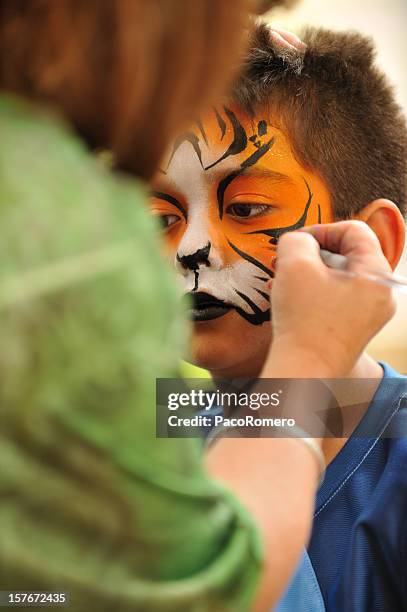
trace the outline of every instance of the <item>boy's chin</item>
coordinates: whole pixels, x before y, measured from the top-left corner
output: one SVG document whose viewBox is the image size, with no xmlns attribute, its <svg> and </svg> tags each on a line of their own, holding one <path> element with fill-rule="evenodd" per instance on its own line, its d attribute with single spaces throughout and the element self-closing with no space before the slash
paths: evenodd
<svg viewBox="0 0 407 612">
<path fill-rule="evenodd" d="M 218 371 L 230 368 L 233 364 L 231 357 L 227 352 L 218 350 L 214 347 L 209 346 L 205 343 L 193 339 L 193 343 L 190 360 L 194 365 L 207 370 L 214 374 Z"/>
<path fill-rule="evenodd" d="M 271 323 L 256 326 L 249 323 L 234 310 L 226 315 L 214 320 L 194 323 L 191 341 L 190 361 L 199 367 L 209 370 L 214 375 L 229 377 L 251 377 L 258 376 L 267 355 L 271 340 Z"/>
</svg>

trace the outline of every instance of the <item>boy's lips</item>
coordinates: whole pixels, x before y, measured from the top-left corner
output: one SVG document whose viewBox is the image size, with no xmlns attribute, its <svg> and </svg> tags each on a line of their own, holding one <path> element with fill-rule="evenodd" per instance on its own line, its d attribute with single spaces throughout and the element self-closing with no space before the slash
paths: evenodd
<svg viewBox="0 0 407 612">
<path fill-rule="evenodd" d="M 218 318 L 228 313 L 233 307 L 233 306 L 205 292 L 192 292 L 187 294 L 190 299 L 192 299 L 192 307 L 189 312 L 193 321 L 206 321 Z"/>
</svg>

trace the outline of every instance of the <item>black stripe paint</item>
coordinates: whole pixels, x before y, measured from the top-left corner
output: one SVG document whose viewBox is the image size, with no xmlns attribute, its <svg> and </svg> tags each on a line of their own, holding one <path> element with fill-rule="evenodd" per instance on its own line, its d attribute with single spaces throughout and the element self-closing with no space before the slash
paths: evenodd
<svg viewBox="0 0 407 612">
<path fill-rule="evenodd" d="M 247 168 L 254 165 L 270 150 L 274 143 L 274 138 L 271 139 L 246 159 L 241 165 L 239 169 L 233 171 L 220 181 L 217 190 L 217 199 L 220 219 L 223 219 L 224 209 L 224 195 L 227 188 L 234 179 L 244 173 Z"/>
<path fill-rule="evenodd" d="M 242 251 L 232 243 L 228 240 L 228 243 L 231 248 L 239 255 L 244 259 L 250 263 L 257 267 L 267 274 L 270 278 L 274 278 L 274 272 L 253 257 Z"/>
<path fill-rule="evenodd" d="M 185 220 L 186 222 L 187 220 L 187 212 L 185 208 L 180 204 L 178 200 L 172 196 L 163 192 L 156 191 L 152 191 L 151 196 L 168 202 L 176 207 L 182 214 Z"/>
<path fill-rule="evenodd" d="M 303 212 L 299 219 L 293 224 L 289 226 L 277 228 L 258 230 L 245 233 L 248 235 L 264 234 L 270 237 L 270 244 L 276 244 L 278 240 L 283 234 L 287 232 L 296 230 L 304 226 L 306 222 L 309 208 L 312 202 L 313 195 L 308 184 L 306 180 L 304 179 L 308 192 L 308 199 Z"/>
<path fill-rule="evenodd" d="M 215 114 L 219 127 L 221 131 L 221 141 L 222 141 L 225 135 L 226 131 L 226 124 L 225 122 L 219 113 L 216 107 L 214 107 L 214 110 Z"/>
<path fill-rule="evenodd" d="M 233 138 L 232 142 L 228 148 L 222 156 L 217 160 L 211 164 L 204 168 L 208 170 L 212 168 L 228 157 L 233 155 L 237 155 L 244 151 L 247 145 L 247 136 L 245 131 L 243 127 L 238 120 L 233 112 L 226 107 L 224 107 L 225 112 L 232 126 L 233 132 Z"/>
</svg>

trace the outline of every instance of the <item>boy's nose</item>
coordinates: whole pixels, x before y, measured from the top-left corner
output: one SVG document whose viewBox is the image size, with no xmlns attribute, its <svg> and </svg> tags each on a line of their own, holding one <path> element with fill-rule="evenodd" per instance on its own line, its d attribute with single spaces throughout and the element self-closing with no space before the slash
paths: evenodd
<svg viewBox="0 0 407 612">
<path fill-rule="evenodd" d="M 197 209 L 189 216 L 187 228 L 180 241 L 174 259 L 175 267 L 183 276 L 187 276 L 193 272 L 198 272 L 203 268 L 209 268 L 213 270 L 219 270 L 222 266 L 222 255 L 219 246 L 219 234 L 212 225 L 207 217 L 207 210 Z"/>
<path fill-rule="evenodd" d="M 211 248 L 211 244 L 209 241 L 206 245 L 201 248 L 198 248 L 194 253 L 181 255 L 178 252 L 176 256 L 177 261 L 181 266 L 185 270 L 197 271 L 201 265 L 210 266 L 209 256 Z"/>
</svg>

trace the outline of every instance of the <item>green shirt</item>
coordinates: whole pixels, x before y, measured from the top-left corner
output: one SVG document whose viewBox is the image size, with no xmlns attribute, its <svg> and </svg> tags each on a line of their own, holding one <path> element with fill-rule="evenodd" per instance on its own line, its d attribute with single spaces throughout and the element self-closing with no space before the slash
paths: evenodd
<svg viewBox="0 0 407 612">
<path fill-rule="evenodd" d="M 173 278 L 161 259 L 152 219 L 144 211 L 146 195 L 141 184 L 114 175 L 101 167 L 63 121 L 5 94 L 0 101 L 0 590 L 62 590 L 70 593 L 70 609 L 77 611 L 238 611 L 248 609 L 261 566 L 261 549 L 256 529 L 250 517 L 230 493 L 208 478 L 202 468 L 200 442 L 192 439 L 157 439 L 155 435 L 155 377 L 175 376 L 174 367 L 183 348 L 187 327 L 177 300 Z"/>
</svg>

